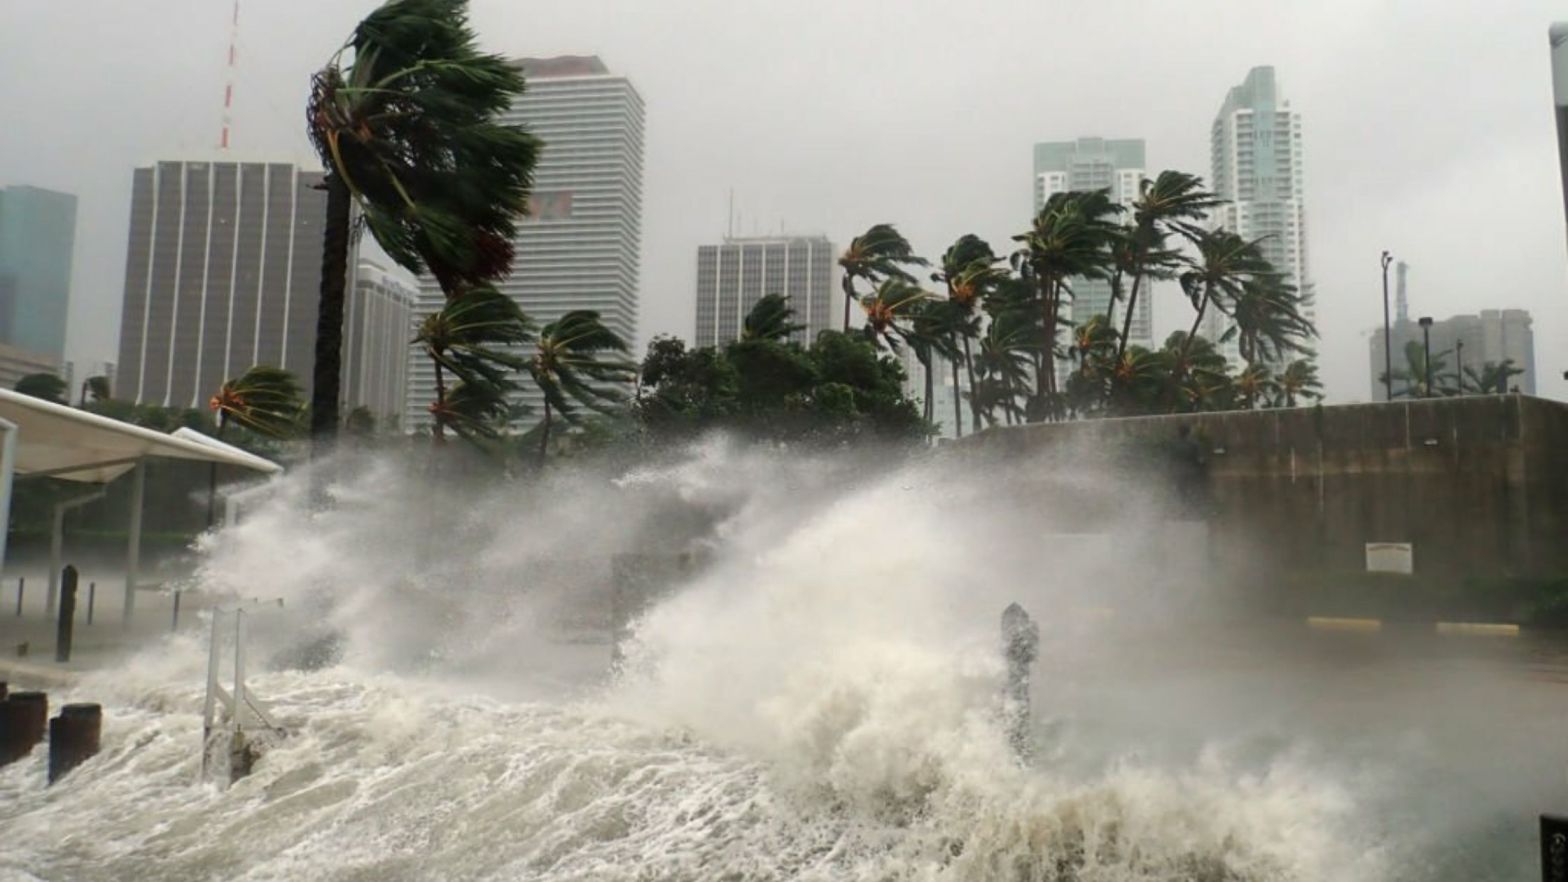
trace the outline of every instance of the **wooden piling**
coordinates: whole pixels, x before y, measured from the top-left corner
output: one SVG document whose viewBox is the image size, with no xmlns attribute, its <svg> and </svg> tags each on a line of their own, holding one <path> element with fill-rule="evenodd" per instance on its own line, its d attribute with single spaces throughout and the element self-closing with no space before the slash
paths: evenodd
<svg viewBox="0 0 1568 882">
<path fill-rule="evenodd" d="M 79 765 L 99 752 L 101 741 L 102 710 L 100 704 L 66 704 L 58 716 L 49 721 L 50 742 L 48 772 L 48 782 L 52 784 Z"/>
<path fill-rule="evenodd" d="M 67 565 L 62 569 L 58 610 L 55 660 L 62 663 L 69 661 L 71 653 L 78 582 L 78 572 L 74 565 Z"/>
<path fill-rule="evenodd" d="M 96 582 L 89 582 L 88 599 L 85 624 L 91 626 L 93 622 L 94 608 L 95 604 Z"/>
<path fill-rule="evenodd" d="M 41 692 L 16 692 L 8 695 L 5 701 L 0 702 L 0 767 L 27 756 L 35 745 L 42 741 L 46 727 L 48 710 L 47 695 Z"/>
</svg>

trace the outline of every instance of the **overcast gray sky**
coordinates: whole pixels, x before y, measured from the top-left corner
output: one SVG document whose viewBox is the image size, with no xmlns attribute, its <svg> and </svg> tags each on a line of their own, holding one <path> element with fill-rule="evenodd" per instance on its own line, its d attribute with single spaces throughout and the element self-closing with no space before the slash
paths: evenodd
<svg viewBox="0 0 1568 882">
<path fill-rule="evenodd" d="M 733 188 L 744 231 L 826 232 L 839 244 L 874 222 L 895 221 L 922 252 L 933 257 L 961 233 L 977 232 L 1001 249 L 1029 221 L 1032 143 L 1091 135 L 1146 138 L 1151 169 L 1175 167 L 1208 176 L 1208 128 L 1226 91 L 1254 65 L 1274 64 L 1287 97 L 1303 116 L 1310 272 L 1317 282 L 1324 372 L 1333 400 L 1367 399 L 1367 333 L 1382 323 L 1378 253 L 1386 247 L 1411 264 L 1412 311 L 1440 316 L 1492 307 L 1526 307 L 1534 316 L 1542 394 L 1565 398 L 1568 262 L 1555 143 L 1546 28 L 1568 9 L 1550 0 L 1300 0 L 970 0 L 790 0 L 473 0 L 473 21 L 486 48 L 511 55 L 593 53 L 632 79 L 648 104 L 640 332 L 691 335 L 695 247 L 724 233 L 727 191 Z M 120 309 L 131 169 L 154 160 L 212 156 L 218 136 L 231 0 L 0 0 L 0 184 L 27 183 L 75 192 L 80 204 L 68 355 L 83 360 L 113 360 Z M 375 0 L 242 0 L 233 155 L 314 161 L 301 125 L 308 78 Z M 1157 325 L 1175 326 L 1189 311 L 1175 289 L 1156 295 Z"/>
</svg>

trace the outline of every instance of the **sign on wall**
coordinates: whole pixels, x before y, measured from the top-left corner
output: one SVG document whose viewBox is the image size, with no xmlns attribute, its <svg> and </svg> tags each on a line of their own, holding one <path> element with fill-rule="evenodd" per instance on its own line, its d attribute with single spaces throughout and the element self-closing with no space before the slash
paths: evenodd
<svg viewBox="0 0 1568 882">
<path fill-rule="evenodd" d="M 1365 548 L 1367 572 L 1384 572 L 1408 575 L 1413 574 L 1413 543 L 1367 543 Z"/>
</svg>

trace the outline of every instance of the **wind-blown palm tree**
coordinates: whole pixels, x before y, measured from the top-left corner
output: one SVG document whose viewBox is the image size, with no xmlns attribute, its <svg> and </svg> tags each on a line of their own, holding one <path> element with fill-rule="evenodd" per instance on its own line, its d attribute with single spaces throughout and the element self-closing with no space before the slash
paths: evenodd
<svg viewBox="0 0 1568 882">
<path fill-rule="evenodd" d="M 1140 192 L 1132 207 L 1133 222 L 1127 236 L 1127 260 L 1131 286 L 1116 355 L 1117 359 L 1125 352 L 1140 292 L 1145 278 L 1167 278 L 1175 272 L 1177 254 L 1166 246 L 1167 235 L 1181 225 L 1199 222 L 1222 201 L 1204 189 L 1201 177 L 1167 169 L 1154 178 L 1140 181 Z"/>
<path fill-rule="evenodd" d="M 230 421 L 263 436 L 273 438 L 288 438 L 297 431 L 302 414 L 302 393 L 298 382 L 290 372 L 276 367 L 258 365 L 250 368 L 239 377 L 225 381 L 209 400 L 208 404 L 215 416 L 219 435 Z"/>
<path fill-rule="evenodd" d="M 1277 378 L 1278 388 L 1285 407 L 1296 407 L 1298 398 L 1322 399 L 1322 386 L 1315 362 L 1309 359 L 1296 359 L 1289 363 Z"/>
<path fill-rule="evenodd" d="M 860 301 L 854 282 L 860 278 L 874 286 L 884 280 L 893 279 L 913 283 L 915 278 L 904 266 L 925 266 L 928 262 L 915 255 L 909 242 L 890 224 L 883 223 L 874 225 L 852 240 L 839 260 L 843 275 L 841 284 L 845 297 L 843 329 L 847 334 L 849 327 L 851 304 Z"/>
<path fill-rule="evenodd" d="M 1512 359 L 1505 359 L 1501 362 L 1486 362 L 1478 367 L 1473 365 L 1465 367 L 1459 380 L 1459 394 L 1472 391 L 1481 394 L 1506 393 L 1508 389 L 1508 378 L 1525 373 L 1522 369 L 1516 366 Z"/>
<path fill-rule="evenodd" d="M 931 298 L 930 294 L 912 282 L 896 277 L 881 280 L 873 292 L 862 297 L 860 303 L 865 319 L 863 335 L 874 344 L 883 345 L 896 354 L 900 348 L 900 341 L 908 342 L 913 330 L 911 323 L 914 307 Z"/>
<path fill-rule="evenodd" d="M 554 415 L 558 413 L 564 420 L 575 421 L 578 405 L 600 413 L 610 413 L 625 397 L 615 386 L 630 384 L 636 376 L 637 365 L 631 361 L 615 357 L 628 351 L 627 344 L 601 321 L 599 312 L 574 309 L 541 329 L 536 342 L 536 352 L 526 367 L 544 398 L 544 415 L 540 425 L 539 458 L 541 465 L 547 453 Z"/>
<path fill-rule="evenodd" d="M 955 342 L 965 319 L 950 301 L 937 299 L 927 295 L 903 310 L 907 323 L 899 332 L 924 369 L 924 417 L 927 422 L 934 422 L 934 377 L 935 363 L 938 358 L 945 359 L 954 365 L 955 387 L 957 378 L 956 366 L 959 352 Z M 960 390 L 955 388 L 955 413 L 959 408 L 958 395 Z"/>
<path fill-rule="evenodd" d="M 1028 394 L 1027 384 L 1035 364 L 1034 353 L 1040 346 L 1038 334 L 1031 315 L 1018 310 L 1005 310 L 993 316 L 980 340 L 974 362 L 977 379 L 974 394 L 979 400 L 979 407 L 988 425 L 996 425 L 994 410 L 1000 406 L 1005 420 L 1010 424 L 1024 412 L 1018 404 L 1019 397 Z"/>
<path fill-rule="evenodd" d="M 68 404 L 66 397 L 69 391 L 68 383 L 53 373 L 35 373 L 21 376 L 13 386 L 15 392 L 59 404 Z"/>
<path fill-rule="evenodd" d="M 1306 341 L 1316 337 L 1316 329 L 1301 311 L 1302 297 L 1275 273 L 1262 273 L 1243 280 L 1240 290 L 1229 303 L 1221 302 L 1213 305 L 1230 316 L 1231 326 L 1221 340 L 1237 340 L 1239 356 L 1249 365 L 1262 362 L 1277 363 L 1291 355 L 1310 351 Z"/>
<path fill-rule="evenodd" d="M 445 428 L 449 426 L 471 441 L 476 435 L 467 429 L 489 423 L 475 420 L 475 414 L 493 415 L 495 401 L 505 401 L 505 393 L 516 388 L 509 372 L 525 369 L 528 362 L 514 350 L 532 340 L 532 324 L 511 298 L 484 284 L 446 301 L 441 309 L 424 318 L 413 341 L 433 363 L 437 399 L 430 405 L 433 435 L 438 444 L 445 441 Z M 445 379 L 449 371 L 465 389 L 460 407 L 453 407 Z"/>
<path fill-rule="evenodd" d="M 807 326 L 793 322 L 793 311 L 786 297 L 777 293 L 766 295 L 758 300 L 744 318 L 741 333 L 741 340 L 760 340 L 783 341 Z"/>
<path fill-rule="evenodd" d="M 1244 283 L 1256 276 L 1272 273 L 1273 269 L 1258 248 L 1258 241 L 1249 241 L 1226 229 L 1204 230 L 1188 227 L 1186 231 L 1199 253 L 1189 264 L 1189 269 L 1179 275 L 1179 282 L 1195 309 L 1195 317 L 1191 328 L 1183 340 L 1182 361 L 1186 360 L 1187 350 L 1197 338 L 1208 308 L 1218 302 L 1222 308 L 1241 296 Z"/>
<path fill-rule="evenodd" d="M 389 0 L 358 24 L 348 41 L 313 78 L 306 129 L 326 169 L 327 202 L 311 415 L 311 435 L 328 445 L 337 432 L 343 313 L 352 206 L 357 205 L 365 224 L 391 259 L 412 272 L 429 271 L 449 298 L 472 286 L 504 276 L 510 269 L 516 220 L 524 213 L 539 142 L 520 127 L 496 121 L 525 87 L 520 69 L 500 56 L 481 53 L 468 26 L 466 0 Z"/>
<path fill-rule="evenodd" d="M 1394 391 L 1394 397 L 1422 398 L 1452 395 L 1458 392 L 1457 387 L 1448 385 L 1451 375 L 1446 373 L 1448 350 L 1431 354 L 1429 370 L 1427 351 L 1421 340 L 1407 341 L 1404 349 L 1405 365 L 1394 370 L 1393 378 L 1404 382 L 1404 388 Z M 1432 381 L 1428 386 L 1428 376 Z"/>
<path fill-rule="evenodd" d="M 1009 277 L 1007 270 L 999 265 L 1002 261 L 985 241 L 972 234 L 966 234 L 954 242 L 943 255 L 939 271 L 932 274 L 932 280 L 945 283 L 947 287 L 947 301 L 955 311 L 952 326 L 957 336 L 954 348 L 960 349 L 969 388 L 974 389 L 975 377 L 971 342 L 979 333 L 978 311 L 994 289 Z M 959 401 L 960 395 L 955 395 L 955 431 L 960 438 L 964 434 Z M 971 425 L 979 428 L 979 404 L 971 394 Z M 956 360 L 954 366 L 954 390 L 960 389 Z"/>
<path fill-rule="evenodd" d="M 79 407 L 86 407 L 89 402 L 100 402 L 109 400 L 111 396 L 110 384 L 107 375 L 95 375 L 86 378 L 81 385 Z"/>
<path fill-rule="evenodd" d="M 1110 219 L 1122 210 L 1102 191 L 1054 193 L 1036 215 L 1030 231 L 1012 237 L 1023 245 L 1015 256 L 1028 266 L 1036 286 L 1045 344 L 1036 378 L 1036 400 L 1049 412 L 1054 413 L 1056 337 L 1064 303 L 1071 297 L 1070 278 L 1104 278 L 1109 272 L 1110 244 L 1117 234 L 1117 226 Z"/>
</svg>

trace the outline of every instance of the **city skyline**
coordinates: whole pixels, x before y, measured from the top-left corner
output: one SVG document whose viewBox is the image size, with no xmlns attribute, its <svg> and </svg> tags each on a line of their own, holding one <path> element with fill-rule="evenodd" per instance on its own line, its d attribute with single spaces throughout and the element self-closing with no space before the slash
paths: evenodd
<svg viewBox="0 0 1568 882">
<path fill-rule="evenodd" d="M 805 344 L 815 339 L 817 333 L 834 328 L 832 304 L 839 293 L 834 284 L 838 252 L 827 236 L 727 237 L 721 245 L 702 245 L 697 248 L 696 317 L 692 343 L 698 347 L 718 346 L 739 339 L 745 316 L 764 295 L 779 294 L 788 298 L 794 322 L 804 327 L 792 335 L 793 341 Z"/>
<path fill-rule="evenodd" d="M 1453 384 L 1453 377 L 1463 375 L 1468 384 L 1471 370 L 1478 374 L 1487 366 L 1511 362 L 1521 373 L 1507 378 L 1508 389 L 1532 395 L 1536 392 L 1537 373 L 1532 319 L 1527 309 L 1484 309 L 1472 314 L 1462 314 L 1432 320 L 1429 333 L 1434 388 L 1440 389 Z M 1405 351 L 1410 343 L 1428 346 L 1428 335 L 1418 321 L 1405 316 L 1393 321 L 1390 330 L 1393 352 L 1392 362 L 1395 375 L 1392 384 L 1395 399 L 1410 396 L 1410 380 L 1397 376 L 1410 370 Z M 1370 401 L 1386 401 L 1384 339 L 1380 330 L 1368 336 L 1368 356 Z M 1467 387 L 1466 392 L 1480 392 Z"/>
<path fill-rule="evenodd" d="M 1012 28 L 956 33 L 917 13 L 902 20 L 900 35 L 908 51 L 853 74 L 856 82 L 891 99 L 868 104 L 842 89 L 848 59 L 860 56 L 845 36 L 867 22 L 865 10 L 826 8 L 814 24 L 766 9 L 734 12 L 741 34 L 793 48 L 782 67 L 758 69 L 741 43 L 720 42 L 676 52 L 646 35 L 699 26 L 710 14 L 691 0 L 672 0 L 657 12 L 613 0 L 614 16 L 547 1 L 534 16 L 490 0 L 475 0 L 472 20 L 486 48 L 518 57 L 545 49 L 592 49 L 632 75 L 657 112 L 649 136 L 640 341 L 659 333 L 692 334 L 694 248 L 724 228 L 729 191 L 752 226 L 820 230 L 841 242 L 879 221 L 892 220 L 928 258 L 968 231 L 1004 250 L 1026 224 L 1030 203 L 1017 183 L 1030 169 L 1019 147 L 1050 133 L 1135 132 L 1157 149 L 1150 165 L 1210 175 L 1207 130 L 1217 102 L 1250 66 L 1270 62 L 1288 78 L 1289 98 L 1307 120 L 1312 276 L 1319 293 L 1320 357 L 1331 398 L 1357 401 L 1365 396 L 1363 335 L 1383 323 L 1377 255 L 1386 248 L 1430 275 L 1422 300 L 1444 315 L 1509 304 L 1531 309 L 1544 354 L 1568 331 L 1563 214 L 1551 79 L 1542 33 L 1562 9 L 1542 0 L 1524 0 L 1487 13 L 1453 2 L 1296 10 L 1277 16 L 1232 17 L 1216 2 L 1129 17 L 1110 8 L 1000 3 Z M 101 34 L 138 34 L 160 16 L 180 21 L 194 48 L 127 65 L 121 41 L 78 30 L 75 18 L 52 4 L 8 5 L 0 34 L 29 34 L 0 57 L 9 116 L 0 147 L 8 180 L 73 191 L 81 198 L 69 356 L 81 361 L 112 360 L 129 196 L 124 170 L 157 155 L 207 156 L 217 140 L 229 22 L 226 7 L 150 0 L 143 11 L 104 9 Z M 320 28 L 299 29 L 300 3 L 249 7 L 242 28 L 233 115 L 234 151 L 298 161 L 312 156 L 299 120 L 303 84 L 369 7 L 366 2 L 327 0 L 309 7 Z M 1090 47 L 1145 37 L 1154 48 L 1088 78 L 1076 76 Z M 74 45 L 95 75 L 92 88 L 41 75 L 51 65 L 45 46 Z M 1194 65 L 1166 35 L 1213 36 L 1196 22 L 1208 19 L 1227 35 L 1204 65 Z M 981 46 L 966 65 L 937 70 L 915 57 Z M 1049 56 L 1025 52 L 1026 34 L 1072 34 Z M 86 139 L 83 117 L 56 113 L 61 105 L 104 108 L 105 116 Z M 1542 363 L 1542 392 L 1560 396 L 1568 386 Z M 1155 312 L 1179 315 L 1180 298 L 1166 285 Z M 1443 115 L 1414 96 L 1444 94 Z M 1458 53 L 1475 61 L 1464 74 L 1446 62 Z M 1423 39 L 1390 46 L 1387 34 L 1411 32 Z M 1040 90 L 1030 82 L 1071 81 L 1072 89 Z M 1363 137 L 1369 119 L 1377 119 L 1379 138 Z M 971 122 L 958 129 L 936 122 L 961 117 Z M 1002 61 L 1028 56 L 1024 72 Z M 1478 232 L 1468 218 L 1494 218 Z M 1156 318 L 1156 338 L 1172 329 Z"/>
</svg>

